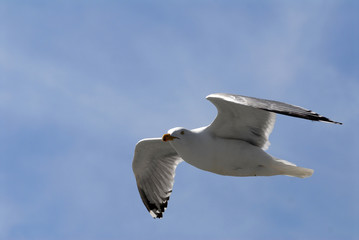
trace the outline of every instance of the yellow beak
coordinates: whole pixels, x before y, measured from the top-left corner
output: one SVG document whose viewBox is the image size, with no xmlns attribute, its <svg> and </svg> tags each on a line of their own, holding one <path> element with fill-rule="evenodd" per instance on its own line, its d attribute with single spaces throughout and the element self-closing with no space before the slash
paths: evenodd
<svg viewBox="0 0 359 240">
<path fill-rule="evenodd" d="M 161 140 L 166 142 L 167 141 L 171 141 L 177 138 L 177 137 L 172 136 L 169 134 L 164 134 L 162 138 L 163 139 Z"/>
</svg>

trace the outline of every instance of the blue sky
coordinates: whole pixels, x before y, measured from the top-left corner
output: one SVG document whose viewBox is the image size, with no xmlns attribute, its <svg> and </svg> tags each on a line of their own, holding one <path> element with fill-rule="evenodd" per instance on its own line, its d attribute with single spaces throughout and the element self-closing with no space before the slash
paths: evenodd
<svg viewBox="0 0 359 240">
<path fill-rule="evenodd" d="M 359 121 L 359 1 L 284 1 L 0 1 L 0 239 L 15 240 L 67 240 L 168 239 L 359 239 L 358 125 Z M 149 137 L 159 137 L 169 129 L 178 126 L 193 128 L 210 124 L 217 112 L 204 96 L 216 92 L 234 93 L 282 101 L 306 107 L 345 124 L 341 126 L 279 116 L 270 140 L 272 144 L 268 153 L 316 171 L 310 179 L 299 179 L 282 176 L 255 178 L 225 177 L 205 172 L 183 163 L 178 167 L 172 196 L 163 219 L 153 220 L 141 202 L 131 167 L 134 148 L 138 140 Z"/>
</svg>

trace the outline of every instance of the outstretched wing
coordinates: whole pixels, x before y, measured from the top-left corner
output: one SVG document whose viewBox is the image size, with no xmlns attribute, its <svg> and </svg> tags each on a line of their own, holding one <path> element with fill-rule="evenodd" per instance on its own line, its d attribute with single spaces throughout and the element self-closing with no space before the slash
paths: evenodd
<svg viewBox="0 0 359 240">
<path fill-rule="evenodd" d="M 218 115 L 212 124 L 206 128 L 208 131 L 217 136 L 225 138 L 231 138 L 245 140 L 256 146 L 266 149 L 269 145 L 268 138 L 273 129 L 275 121 L 275 113 L 316 121 L 320 121 L 338 124 L 343 124 L 331 120 L 312 111 L 296 106 L 276 101 L 262 99 L 237 95 L 221 93 L 207 95 L 207 99 L 211 101 L 216 107 L 218 111 Z"/>
<path fill-rule="evenodd" d="M 168 142 L 164 142 L 159 138 L 155 138 L 153 139 L 144 139 L 138 142 L 136 146 L 132 167 L 135 175 L 138 189 L 142 200 L 147 209 L 153 218 L 161 218 L 166 208 L 173 186 L 176 167 L 182 160 Z"/>
</svg>

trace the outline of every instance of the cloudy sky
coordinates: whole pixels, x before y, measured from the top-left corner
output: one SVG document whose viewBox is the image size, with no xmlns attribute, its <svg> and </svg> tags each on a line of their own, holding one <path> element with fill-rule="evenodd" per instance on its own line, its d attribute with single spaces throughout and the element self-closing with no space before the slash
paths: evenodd
<svg viewBox="0 0 359 240">
<path fill-rule="evenodd" d="M 63 240 L 176 239 L 359 239 L 359 155 L 358 151 L 359 95 L 359 1 L 280 1 L 156 1 L 40 1 L 0 1 L 0 240 Z M 268 153 L 316 171 L 311 178 L 300 179 L 283 176 L 250 178 L 225 177 L 205 172 L 184 163 L 178 166 L 173 193 L 163 220 L 152 219 L 141 202 L 131 167 L 135 144 L 142 138 L 159 137 L 169 129 L 178 126 L 193 128 L 210 124 L 216 114 L 216 109 L 204 96 L 217 92 L 233 93 L 282 101 L 308 108 L 345 124 L 341 126 L 278 116 Z"/>
</svg>

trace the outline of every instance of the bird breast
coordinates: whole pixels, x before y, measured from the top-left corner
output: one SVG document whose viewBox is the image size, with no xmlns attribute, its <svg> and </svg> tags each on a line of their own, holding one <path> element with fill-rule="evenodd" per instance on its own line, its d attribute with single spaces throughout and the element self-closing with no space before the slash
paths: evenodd
<svg viewBox="0 0 359 240">
<path fill-rule="evenodd" d="M 200 169 L 211 172 L 223 175 L 227 175 L 238 176 L 238 170 L 246 170 L 250 171 L 260 165 L 268 165 L 272 160 L 271 156 L 269 155 L 260 148 L 249 143 L 248 142 L 236 139 L 212 138 L 207 138 L 206 141 L 197 140 L 187 144 L 180 144 L 174 147 L 183 160 L 192 165 Z"/>
</svg>

